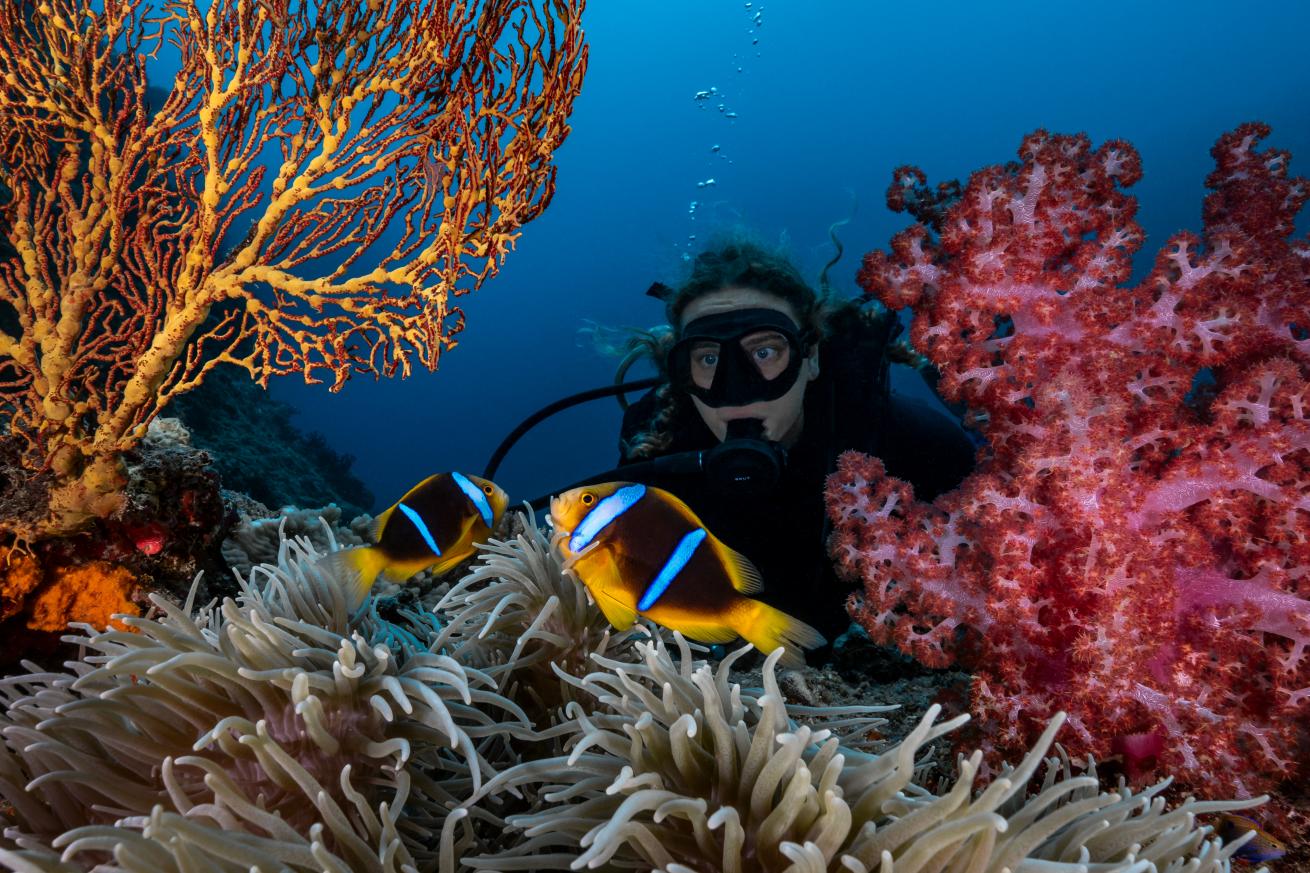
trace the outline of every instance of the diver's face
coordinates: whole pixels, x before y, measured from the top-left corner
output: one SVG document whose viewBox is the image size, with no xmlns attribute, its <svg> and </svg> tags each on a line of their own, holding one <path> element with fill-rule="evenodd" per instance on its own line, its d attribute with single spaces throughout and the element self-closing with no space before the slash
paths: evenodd
<svg viewBox="0 0 1310 873">
<path fill-rule="evenodd" d="M 819 373 L 817 346 L 803 363 L 795 383 L 785 394 L 773 400 L 756 402 L 743 406 L 711 407 L 695 396 L 690 397 L 702 419 L 720 441 L 726 437 L 728 422 L 743 418 L 762 419 L 765 438 L 790 447 L 802 432 L 804 396 L 807 386 Z M 691 302 L 682 313 L 680 329 L 700 317 L 747 309 L 770 309 L 784 314 L 802 329 L 798 315 L 788 302 L 758 289 L 746 287 L 728 287 L 704 295 Z M 779 335 L 772 337 L 765 331 L 746 340 L 747 350 L 765 377 L 774 369 L 780 374 L 787 366 L 786 356 L 791 353 L 788 343 Z M 691 361 L 691 376 L 697 385 L 708 388 L 712 381 L 715 361 L 713 354 L 702 354 L 693 346 Z"/>
</svg>

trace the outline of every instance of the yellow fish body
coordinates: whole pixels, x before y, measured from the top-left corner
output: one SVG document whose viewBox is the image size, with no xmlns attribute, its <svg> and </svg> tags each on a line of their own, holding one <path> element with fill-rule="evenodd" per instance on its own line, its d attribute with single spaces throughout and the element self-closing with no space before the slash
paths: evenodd
<svg viewBox="0 0 1310 873">
<path fill-rule="evenodd" d="M 348 579 L 347 586 L 354 605 L 361 603 L 376 580 L 381 574 L 400 581 L 429 568 L 439 576 L 474 555 L 476 543 L 486 541 L 501 519 L 508 504 L 508 495 L 492 481 L 456 472 L 434 474 L 414 486 L 396 503 L 375 518 L 371 531 L 375 544 L 332 553 L 327 559 Z"/>
<path fill-rule="evenodd" d="M 761 576 L 750 562 L 709 533 L 688 506 L 670 492 L 639 484 L 616 482 L 573 489 L 552 499 L 550 515 L 555 531 L 553 542 L 564 560 L 566 569 L 587 587 L 610 623 L 619 630 L 629 628 L 640 615 L 703 643 L 727 643 L 740 636 L 766 654 L 783 647 L 782 664 L 795 667 L 805 663 L 801 650 L 823 645 L 824 638 L 810 626 L 750 596 L 762 588 Z"/>
</svg>

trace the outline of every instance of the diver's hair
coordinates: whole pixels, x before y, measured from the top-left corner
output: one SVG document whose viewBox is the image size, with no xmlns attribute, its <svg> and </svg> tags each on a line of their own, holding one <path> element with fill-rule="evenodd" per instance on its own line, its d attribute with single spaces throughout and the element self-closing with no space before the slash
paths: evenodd
<svg viewBox="0 0 1310 873">
<path fill-rule="evenodd" d="M 670 383 L 666 382 L 655 389 L 655 413 L 645 427 L 628 439 L 620 440 L 620 447 L 625 459 L 633 460 L 654 458 L 668 451 L 672 444 L 674 423 L 687 413 L 691 405 L 685 394 L 674 389 Z"/>
<path fill-rule="evenodd" d="M 826 290 L 821 294 L 806 282 L 790 258 L 781 249 L 771 249 L 737 231 L 712 241 L 692 262 L 690 274 L 683 283 L 664 297 L 668 325 L 652 331 L 634 332 L 626 346 L 628 352 L 641 351 L 649 354 L 660 376 L 666 376 L 668 355 L 678 337 L 682 314 L 691 303 L 703 296 L 730 287 L 753 288 L 788 302 L 796 314 L 803 339 L 810 344 L 822 341 L 830 332 L 831 325 L 852 316 L 869 317 L 871 312 L 861 309 L 859 299 L 840 299 Z M 674 425 L 692 410 L 687 396 L 667 382 L 656 390 L 654 415 L 643 429 L 620 444 L 624 457 L 629 460 L 647 459 L 662 454 L 672 445 Z"/>
<path fill-rule="evenodd" d="M 821 310 L 824 299 L 804 279 L 789 257 L 781 250 L 769 248 L 738 233 L 717 239 L 692 260 L 690 276 L 665 300 L 667 322 L 677 330 L 686 307 L 704 295 L 730 287 L 753 288 L 776 297 L 788 303 L 796 313 L 802 333 L 810 333 L 812 339 L 822 328 Z"/>
<path fill-rule="evenodd" d="M 665 381 L 655 391 L 656 410 L 646 427 L 628 439 L 620 438 L 620 450 L 624 459 L 643 459 L 658 456 L 671 446 L 673 425 L 690 405 L 685 396 L 674 390 L 669 382 Z M 631 329 L 621 351 L 625 360 L 616 379 L 620 380 L 627 364 L 637 358 L 646 357 L 652 361 L 660 377 L 667 379 L 667 362 L 669 353 L 676 340 L 675 330 L 668 324 L 648 329 Z"/>
</svg>

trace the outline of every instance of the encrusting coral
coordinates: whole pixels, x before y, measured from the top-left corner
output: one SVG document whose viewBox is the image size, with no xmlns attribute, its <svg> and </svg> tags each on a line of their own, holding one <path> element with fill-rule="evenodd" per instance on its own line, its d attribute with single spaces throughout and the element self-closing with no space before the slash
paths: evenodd
<svg viewBox="0 0 1310 873">
<path fill-rule="evenodd" d="M 0 567 L 0 621 L 21 615 L 26 626 L 37 631 L 61 631 L 72 622 L 87 622 L 103 627 L 114 613 L 137 613 L 138 609 L 130 600 L 137 587 L 136 577 L 127 568 L 102 561 L 95 561 L 69 566 L 44 566 L 36 556 L 29 554 L 14 554 L 9 557 L 7 567 Z"/>
<path fill-rule="evenodd" d="M 736 652 L 713 667 L 677 637 L 678 659 L 646 627 L 611 635 L 583 589 L 565 577 L 533 519 L 524 515 L 515 539 L 489 543 L 476 569 L 445 593 L 438 611 L 380 607 L 375 597 L 353 613 L 308 539 L 282 540 L 275 565 L 258 566 L 241 583 L 241 597 L 197 609 L 154 596 L 152 615 L 121 618 L 131 631 L 76 628 L 85 655 L 65 673 L 39 673 L 0 679 L 0 865 L 24 872 L 437 871 L 605 868 L 668 871 L 1034 871 L 1222 871 L 1239 844 L 1222 847 L 1196 815 L 1256 804 L 1187 801 L 1168 811 L 1157 787 L 1098 794 L 1095 774 L 1073 777 L 1067 761 L 1054 761 L 1031 799 L 1028 788 L 1061 722 L 1058 718 L 1017 769 L 974 791 L 979 755 L 959 761 L 955 782 L 940 796 L 925 786 L 923 747 L 967 718 L 935 725 L 935 706 L 905 740 L 879 752 L 867 751 L 882 707 L 789 707 L 774 674 L 776 654 L 765 663 L 762 692 L 730 682 Z"/>
<path fill-rule="evenodd" d="M 32 554 L 19 554 L 11 552 L 0 566 L 0 623 L 20 612 L 28 596 L 39 587 L 44 577 L 39 561 Z"/>
<path fill-rule="evenodd" d="M 205 569 L 204 583 L 222 583 L 227 579 L 217 547 L 228 522 L 217 479 L 209 468 L 208 456 L 191 446 L 188 432 L 174 419 L 153 419 L 144 438 L 125 457 L 124 507 L 115 518 L 96 522 L 80 536 L 23 544 L 0 542 L 0 674 L 15 666 L 19 657 L 38 659 L 49 656 L 58 645 L 56 637 L 71 623 L 84 622 L 103 628 L 115 613 L 139 614 L 152 590 L 184 598 L 198 572 Z M 7 512 L 11 479 L 0 490 L 0 516 Z M 219 592 L 203 583 L 199 596 L 205 600 Z"/>
<path fill-rule="evenodd" d="M 353 521 L 348 525 L 343 521 L 342 510 L 334 505 L 313 509 L 286 507 L 268 517 L 254 518 L 243 514 L 229 532 L 221 547 L 222 556 L 229 566 L 242 576 L 248 575 L 253 567 L 265 563 L 276 564 L 283 539 L 306 538 L 314 549 L 323 552 L 332 550 L 338 546 L 349 547 L 366 543 L 362 533 L 367 527 L 367 522 L 358 529 Z"/>
</svg>

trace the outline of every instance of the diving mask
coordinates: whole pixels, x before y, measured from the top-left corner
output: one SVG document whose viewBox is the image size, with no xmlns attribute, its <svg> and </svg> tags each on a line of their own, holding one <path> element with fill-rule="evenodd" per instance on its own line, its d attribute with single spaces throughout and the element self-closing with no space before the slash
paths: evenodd
<svg viewBox="0 0 1310 873">
<path fill-rule="evenodd" d="M 687 323 L 667 359 L 672 383 L 711 407 L 745 406 L 752 403 L 776 400 L 788 392 L 795 383 L 809 348 L 797 326 L 786 314 L 773 309 L 757 308 L 724 312 L 703 316 Z"/>
</svg>

